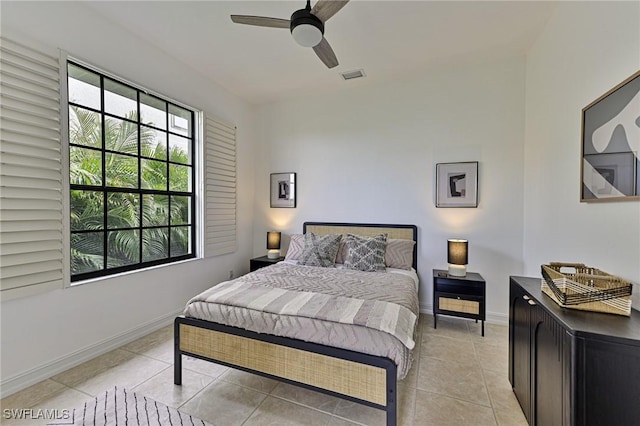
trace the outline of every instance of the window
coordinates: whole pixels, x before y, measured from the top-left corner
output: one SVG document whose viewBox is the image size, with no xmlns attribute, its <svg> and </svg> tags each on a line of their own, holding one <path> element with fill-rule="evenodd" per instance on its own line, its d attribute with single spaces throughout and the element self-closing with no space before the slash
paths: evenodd
<svg viewBox="0 0 640 426">
<path fill-rule="evenodd" d="M 76 63 L 68 62 L 70 210 L 71 247 L 70 260 L 71 282 L 195 257 L 196 215 L 194 156 L 196 117 L 193 111 Z"/>
<path fill-rule="evenodd" d="M 236 126 L 231 123 L 204 114 L 145 91 L 81 64 L 70 62 L 1 36 L 2 64 L 0 71 L 2 106 L 0 129 L 2 140 L 0 175 L 0 300 L 5 301 L 66 287 L 69 282 L 200 256 L 210 257 L 231 253 L 237 249 L 236 194 Z M 68 157 L 71 164 L 68 181 L 65 164 Z M 200 183 L 199 190 L 194 190 L 196 177 Z M 71 144 L 62 143 L 68 134 Z M 61 89 L 69 95 L 69 104 Z"/>
</svg>

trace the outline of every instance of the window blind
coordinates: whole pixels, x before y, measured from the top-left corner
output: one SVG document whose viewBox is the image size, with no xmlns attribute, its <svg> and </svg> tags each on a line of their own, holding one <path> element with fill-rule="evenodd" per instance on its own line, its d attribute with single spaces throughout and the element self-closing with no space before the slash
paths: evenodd
<svg viewBox="0 0 640 426">
<path fill-rule="evenodd" d="M 204 252 L 205 258 L 234 252 L 237 246 L 236 199 L 236 127 L 216 119 L 207 117 L 204 155 L 205 175 L 205 209 Z"/>
<path fill-rule="evenodd" d="M 63 223 L 61 143 L 60 72 L 58 59 L 4 38 L 0 38 L 0 250 L 0 299 L 5 300 L 63 287 Z"/>
</svg>

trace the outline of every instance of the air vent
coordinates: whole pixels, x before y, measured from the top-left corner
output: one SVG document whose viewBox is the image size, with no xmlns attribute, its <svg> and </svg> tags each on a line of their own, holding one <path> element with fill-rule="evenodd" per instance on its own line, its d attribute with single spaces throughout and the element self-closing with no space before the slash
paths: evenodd
<svg viewBox="0 0 640 426">
<path fill-rule="evenodd" d="M 357 70 L 348 71 L 340 73 L 340 74 L 344 80 L 348 80 L 355 79 L 363 77 L 365 77 L 365 72 L 361 69 Z"/>
</svg>

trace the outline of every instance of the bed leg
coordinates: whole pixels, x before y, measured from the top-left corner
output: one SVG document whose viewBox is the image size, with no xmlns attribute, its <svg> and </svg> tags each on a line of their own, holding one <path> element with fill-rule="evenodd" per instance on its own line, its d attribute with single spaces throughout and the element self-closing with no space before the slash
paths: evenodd
<svg viewBox="0 0 640 426">
<path fill-rule="evenodd" d="M 181 385 L 182 379 L 182 355 L 180 351 L 180 325 L 177 317 L 174 323 L 174 385 Z"/>
<path fill-rule="evenodd" d="M 387 407 L 387 426 L 396 426 L 397 413 L 396 412 L 396 400 L 394 399 L 393 401 L 389 401 L 389 403 Z"/>
<path fill-rule="evenodd" d="M 397 422 L 397 401 L 398 397 L 397 392 L 397 368 L 394 363 L 391 367 L 387 367 L 387 404 L 386 406 L 387 422 L 386 421 L 387 426 L 396 426 Z"/>
</svg>

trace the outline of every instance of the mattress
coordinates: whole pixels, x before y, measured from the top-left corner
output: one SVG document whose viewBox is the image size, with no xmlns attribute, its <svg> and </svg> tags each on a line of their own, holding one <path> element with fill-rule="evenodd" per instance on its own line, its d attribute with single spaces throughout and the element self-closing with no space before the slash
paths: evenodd
<svg viewBox="0 0 640 426">
<path fill-rule="evenodd" d="M 409 271 L 365 272 L 334 268 L 326 268 L 279 263 L 212 287 L 188 301 L 184 316 L 205 320 L 258 332 L 286 337 L 388 358 L 398 366 L 398 379 L 404 378 L 411 366 L 413 345 L 418 313 L 418 296 L 415 272 Z"/>
</svg>

